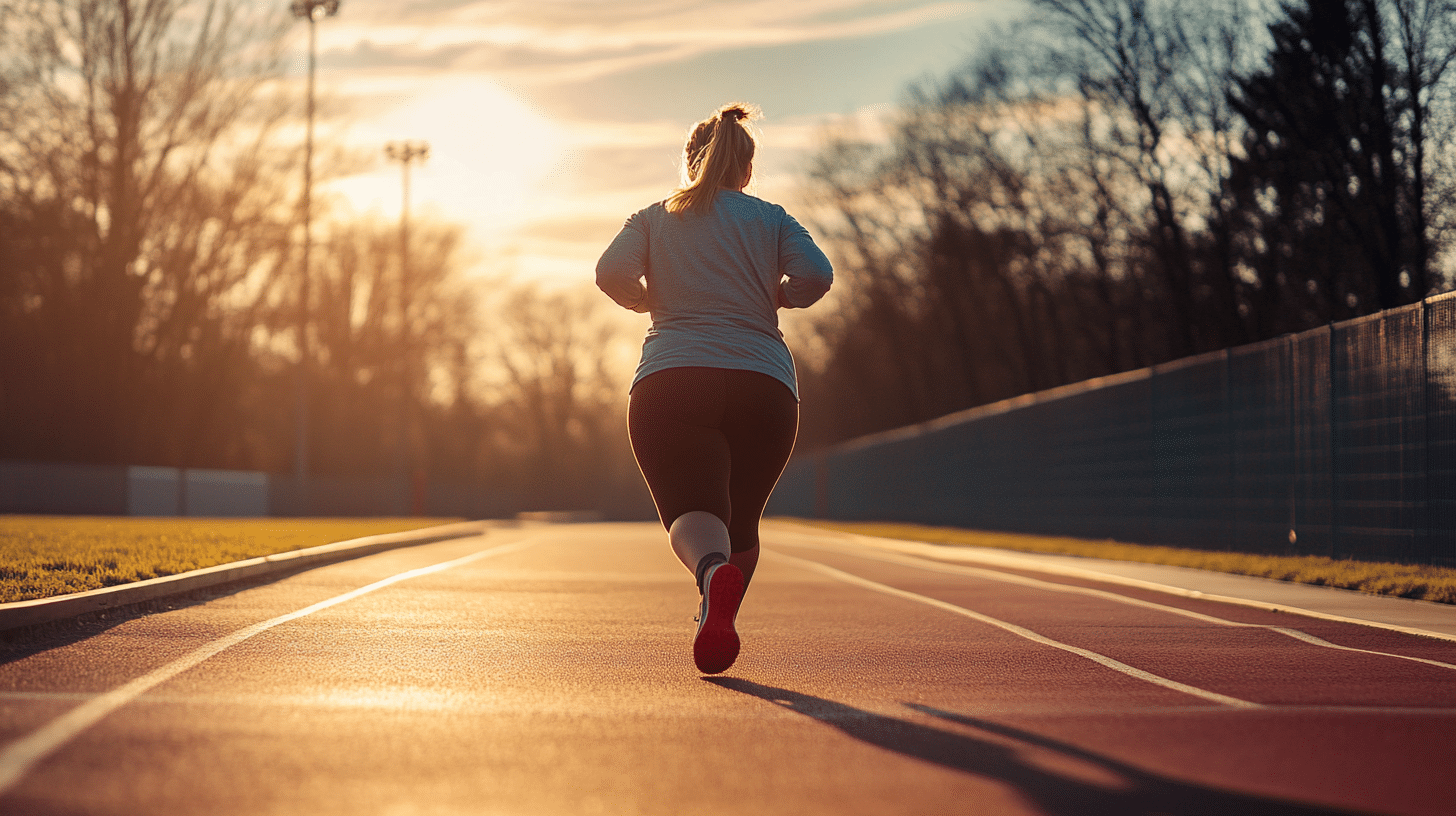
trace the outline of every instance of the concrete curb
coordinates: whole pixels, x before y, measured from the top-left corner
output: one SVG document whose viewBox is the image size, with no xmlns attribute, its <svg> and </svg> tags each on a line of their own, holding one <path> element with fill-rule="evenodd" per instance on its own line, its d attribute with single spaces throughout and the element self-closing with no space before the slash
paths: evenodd
<svg viewBox="0 0 1456 816">
<path fill-rule="evenodd" d="M 487 528 L 508 522 L 473 521 L 443 525 L 416 530 L 371 536 L 249 559 L 119 586 L 48 598 L 0 604 L 0 632 L 76 617 L 87 613 L 121 607 L 233 582 L 267 576 L 289 570 L 311 568 L 393 549 L 483 534 Z"/>
</svg>

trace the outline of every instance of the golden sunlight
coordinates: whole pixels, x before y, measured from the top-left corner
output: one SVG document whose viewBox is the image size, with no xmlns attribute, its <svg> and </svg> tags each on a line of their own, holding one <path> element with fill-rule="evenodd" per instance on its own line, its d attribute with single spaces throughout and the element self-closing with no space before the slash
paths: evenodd
<svg viewBox="0 0 1456 816">
<path fill-rule="evenodd" d="M 429 160 L 411 167 L 411 212 L 436 209 L 456 215 L 464 212 L 476 233 L 487 240 L 509 232 L 531 217 L 538 188 L 565 159 L 566 141 L 560 128 L 482 74 L 444 77 L 379 77 L 349 82 L 345 92 L 365 106 L 378 106 L 386 110 L 360 110 L 361 121 L 348 132 L 347 144 L 354 149 L 378 152 L 379 163 L 368 172 L 338 180 L 328 185 L 359 212 L 378 211 L 393 217 L 399 213 L 402 196 L 400 166 L 384 159 L 384 143 L 404 139 L 429 142 Z"/>
</svg>

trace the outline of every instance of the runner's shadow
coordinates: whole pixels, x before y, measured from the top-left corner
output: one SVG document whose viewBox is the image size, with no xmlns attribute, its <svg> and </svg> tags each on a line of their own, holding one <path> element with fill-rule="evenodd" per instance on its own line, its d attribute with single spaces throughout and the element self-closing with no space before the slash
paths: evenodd
<svg viewBox="0 0 1456 816">
<path fill-rule="evenodd" d="M 1056 816 L 1092 816 L 1099 813 L 1120 816 L 1299 816 L 1346 814 L 1350 812 L 1266 798 L 1179 781 L 1142 770 L 1124 762 L 1040 735 L 920 705 L 907 704 L 911 709 L 990 734 L 1055 753 L 1061 758 L 1092 766 L 1097 776 L 1116 778 L 1114 784 L 1098 784 L 1031 763 L 1022 758 L 1026 751 L 995 741 L 867 711 L 825 699 L 737 678 L 711 677 L 703 680 L 726 689 L 757 697 L 835 728 L 856 740 L 952 770 L 1006 782 L 1046 813 Z"/>
</svg>

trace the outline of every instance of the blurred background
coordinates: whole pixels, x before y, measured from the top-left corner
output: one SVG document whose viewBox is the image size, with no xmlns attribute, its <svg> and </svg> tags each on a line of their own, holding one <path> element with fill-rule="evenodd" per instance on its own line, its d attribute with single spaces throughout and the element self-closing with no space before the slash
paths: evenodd
<svg viewBox="0 0 1456 816">
<path fill-rule="evenodd" d="M 1023 394 L 1295 333 L 1420 301 L 1450 288 L 1456 163 L 1456 5 L 1442 0 L 1094 0 L 706 2 L 395 0 L 0 0 L 0 450 L 11 494 L 64 468 L 129 468 L 131 482 L 188 485 L 182 470 L 265 473 L 271 512 L 496 515 L 545 510 L 588 511 L 609 518 L 650 518 L 653 511 L 625 438 L 626 391 L 647 318 L 617 310 L 591 283 L 595 260 L 627 216 L 671 192 L 686 130 L 722 103 L 743 99 L 765 108 L 756 193 L 799 216 L 836 263 L 836 290 L 813 310 L 783 315 L 803 387 L 801 457 L 846 440 Z"/>
</svg>

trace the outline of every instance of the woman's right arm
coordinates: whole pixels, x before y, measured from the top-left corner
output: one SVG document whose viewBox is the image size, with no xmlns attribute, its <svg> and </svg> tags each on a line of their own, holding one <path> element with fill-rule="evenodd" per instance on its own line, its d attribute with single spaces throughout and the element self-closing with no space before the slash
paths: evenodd
<svg viewBox="0 0 1456 816">
<path fill-rule="evenodd" d="M 596 266 L 596 282 L 599 288 L 622 307 L 646 314 L 649 310 L 647 290 L 643 283 L 647 268 L 647 254 L 648 244 L 645 221 L 637 214 L 628 219 L 619 233 L 602 255 Z"/>
</svg>

